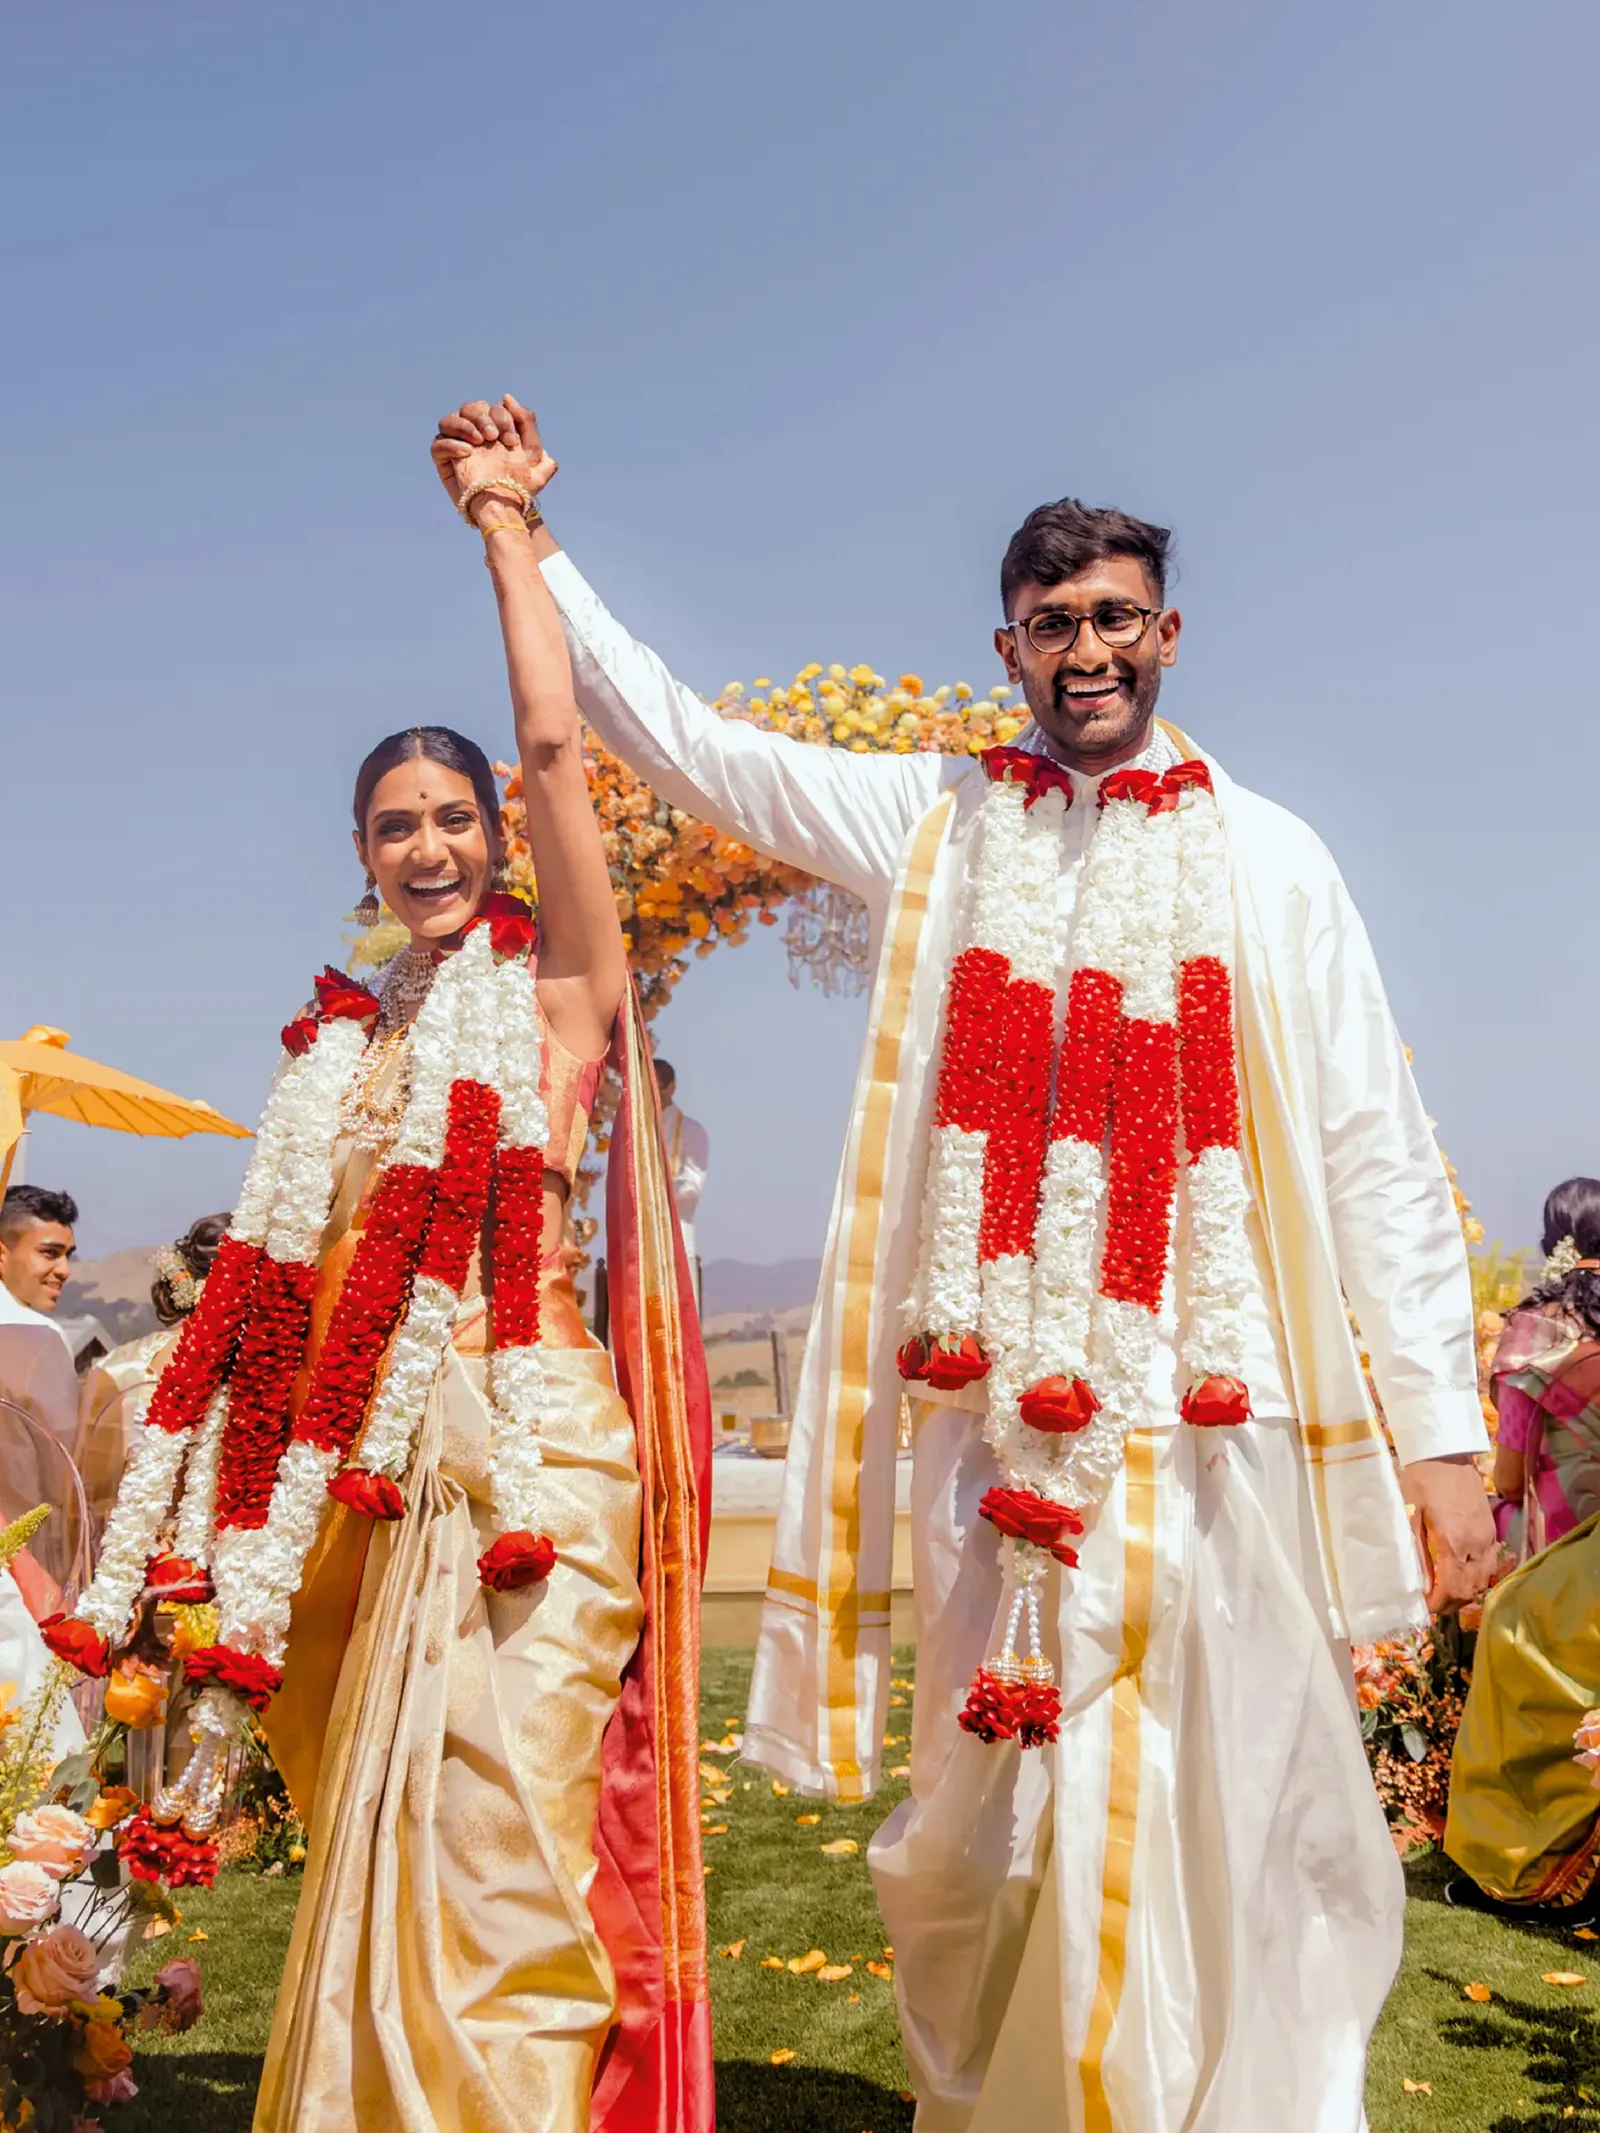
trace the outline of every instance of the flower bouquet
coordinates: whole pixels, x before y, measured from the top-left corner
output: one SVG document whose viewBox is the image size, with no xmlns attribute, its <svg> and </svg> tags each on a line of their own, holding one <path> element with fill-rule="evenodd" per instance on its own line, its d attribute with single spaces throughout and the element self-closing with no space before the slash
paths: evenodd
<svg viewBox="0 0 1600 2133">
<path fill-rule="evenodd" d="M 128 1674 L 126 1717 L 108 1717 L 82 1751 L 58 1759 L 56 1743 L 75 1668 L 58 1658 L 48 1664 L 28 1696 L 19 1701 L 14 1683 L 0 1681 L 0 2129 L 29 2128 L 29 2133 L 82 2133 L 101 2124 L 101 2109 L 135 2095 L 133 2038 L 142 2031 L 187 2029 L 201 2012 L 198 1967 L 189 1958 L 168 1962 L 149 1987 L 119 1992 L 116 1981 L 123 1949 L 137 1923 L 162 1931 L 177 1917 L 170 1897 L 127 1856 L 127 1834 L 136 1824 L 139 1802 L 128 1787 L 108 1782 L 128 1723 L 154 1724 L 162 1709 L 140 1673 Z M 21 1542 L 21 1522 L 0 1532 L 0 1577 Z"/>
<path fill-rule="evenodd" d="M 1356 1648 L 1353 1655 L 1362 1733 L 1373 1777 L 1400 1855 L 1436 1844 L 1443 1835 L 1448 1805 L 1451 1756 L 1466 1698 L 1472 1638 L 1452 1617 L 1440 1617 L 1425 1634 Z"/>
</svg>

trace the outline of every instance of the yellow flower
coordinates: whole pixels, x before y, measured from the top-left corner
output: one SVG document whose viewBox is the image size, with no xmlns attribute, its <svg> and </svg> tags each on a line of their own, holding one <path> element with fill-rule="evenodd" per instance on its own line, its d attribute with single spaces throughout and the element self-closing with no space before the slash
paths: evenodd
<svg viewBox="0 0 1600 2133">
<path fill-rule="evenodd" d="M 832 730 L 833 738 L 837 741 L 846 741 L 849 737 L 850 729 L 842 720 L 834 724 Z"/>
<path fill-rule="evenodd" d="M 873 685 L 876 679 L 874 671 L 870 666 L 859 664 L 849 670 L 848 679 L 859 688 L 867 688 Z"/>
<path fill-rule="evenodd" d="M 808 683 L 821 674 L 823 670 L 820 664 L 814 662 L 805 666 L 797 675 L 796 679 Z"/>
<path fill-rule="evenodd" d="M 106 1689 L 104 1703 L 105 1714 L 115 1721 L 136 1729 L 152 1727 L 165 1718 L 167 1685 L 165 1677 L 134 1662 L 126 1662 L 113 1673 Z"/>
<path fill-rule="evenodd" d="M 843 665 L 835 663 L 830 665 L 828 669 L 829 678 L 836 682 L 844 682 L 847 678 L 847 671 Z"/>
<path fill-rule="evenodd" d="M 922 678 L 913 673 L 903 673 L 898 680 L 898 688 L 914 696 L 922 696 L 924 689 Z"/>
<path fill-rule="evenodd" d="M 725 684 L 722 694 L 726 697 L 737 700 L 744 696 L 744 684 L 735 681 Z"/>
<path fill-rule="evenodd" d="M 0 1682 L 0 1734 L 16 1723 L 20 1716 L 20 1705 L 18 1701 L 16 1685 L 11 1682 Z"/>
<path fill-rule="evenodd" d="M 960 680 L 955 686 L 954 693 L 958 701 L 965 702 L 971 699 L 973 692 L 969 684 Z"/>
<path fill-rule="evenodd" d="M 758 689 L 770 689 L 773 685 L 770 677 L 759 676 L 755 678 L 754 686 Z"/>
<path fill-rule="evenodd" d="M 991 700 L 997 703 L 1004 702 L 1012 692 L 1008 685 L 998 685 L 991 688 L 988 693 Z"/>
</svg>

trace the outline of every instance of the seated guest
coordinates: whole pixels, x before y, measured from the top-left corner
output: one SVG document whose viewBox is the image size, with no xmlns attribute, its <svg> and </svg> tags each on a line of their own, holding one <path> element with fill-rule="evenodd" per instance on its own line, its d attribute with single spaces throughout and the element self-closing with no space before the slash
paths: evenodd
<svg viewBox="0 0 1600 2133">
<path fill-rule="evenodd" d="M 1545 1202 L 1543 1246 L 1547 1256 L 1540 1283 L 1509 1317 L 1491 1364 L 1491 1392 L 1499 1417 L 1495 1471 L 1501 1537 L 1520 1561 L 1561 1537 L 1600 1508 L 1600 1180 L 1578 1176 L 1556 1187 Z"/>
<path fill-rule="evenodd" d="M 1493 1906 L 1575 1927 L 1600 1913 L 1600 1796 L 1575 1754 L 1576 1738 L 1600 1689 L 1600 1333 L 1600 1181 L 1577 1177 L 1556 1188 L 1545 1205 L 1546 1265 L 1540 1283 L 1508 1321 L 1492 1366 L 1492 1389 L 1500 1419 L 1495 1473 L 1504 1536 L 1521 1565 L 1487 1596 L 1463 1719 L 1454 1749 L 1445 1849 Z M 1474 1892 L 1452 1882 L 1450 1896 L 1457 1902 Z"/>
<path fill-rule="evenodd" d="M 77 1462 L 86 1493 L 96 1545 L 116 1498 L 136 1427 L 140 1424 L 158 1372 L 182 1323 L 193 1312 L 230 1218 L 225 1212 L 198 1219 L 182 1237 L 154 1253 L 151 1299 L 157 1322 L 152 1330 L 115 1348 L 90 1370 L 85 1386 Z"/>
</svg>

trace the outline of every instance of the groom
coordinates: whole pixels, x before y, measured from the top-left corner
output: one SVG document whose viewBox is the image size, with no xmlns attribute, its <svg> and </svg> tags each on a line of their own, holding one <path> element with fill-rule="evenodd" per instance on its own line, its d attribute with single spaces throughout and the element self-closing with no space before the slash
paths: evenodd
<svg viewBox="0 0 1600 2133">
<path fill-rule="evenodd" d="M 716 715 L 615 621 L 546 531 L 544 571 L 565 616 L 580 703 L 596 733 L 667 801 L 866 900 L 878 953 L 871 1016 L 799 1397 L 744 1748 L 801 1790 L 854 1800 L 874 1790 L 886 1710 L 896 1414 L 911 1392 L 918 1691 L 910 1797 L 871 1847 L 923 2133 L 1011 2133 L 1024 2124 L 1117 2133 L 1358 2133 L 1366 2042 L 1399 1958 L 1404 1887 L 1359 1743 L 1347 1645 L 1412 1626 L 1483 1591 L 1495 1540 L 1472 1454 L 1482 1448 L 1466 1258 L 1451 1195 L 1360 920 L 1323 845 L 1154 714 L 1180 639 L 1162 528 L 1067 500 L 1032 512 L 1004 556 L 997 652 L 1033 716 L 1017 747 L 977 759 L 813 748 Z M 525 410 L 472 402 L 444 421 L 442 435 L 503 444 L 521 474 L 550 469 Z M 1372 1415 L 1345 1299 L 1358 1320 L 1402 1476 Z M 1400 1488 L 1426 1543 L 1426 1596 Z"/>
</svg>

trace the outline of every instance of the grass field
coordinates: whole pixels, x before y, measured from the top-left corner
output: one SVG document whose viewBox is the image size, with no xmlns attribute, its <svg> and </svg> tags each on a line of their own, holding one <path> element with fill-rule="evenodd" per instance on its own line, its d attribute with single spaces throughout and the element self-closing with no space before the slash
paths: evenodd
<svg viewBox="0 0 1600 2133">
<path fill-rule="evenodd" d="M 769 1779 L 740 1771 L 731 1751 L 706 1752 L 705 1768 L 727 1772 L 705 1812 L 720 2133 L 909 2133 L 912 2119 L 889 1979 L 868 1971 L 869 1961 L 889 1969 L 865 1860 L 866 1838 L 906 1789 L 897 1779 L 869 1806 L 839 1809 L 775 1795 Z M 1443 1862 L 1424 1860 L 1411 1869 L 1406 1961 L 1374 2044 L 1367 2097 L 1373 2133 L 1433 2125 L 1461 2133 L 1563 2133 L 1600 2128 L 1600 1943 L 1519 1928 L 1443 1905 Z M 246 2129 L 298 1884 L 233 1874 L 210 1892 L 186 1892 L 182 1925 L 142 1957 L 150 1965 L 175 1952 L 198 1954 L 203 1966 L 208 2013 L 196 2031 L 140 2052 L 141 2098 L 116 2115 L 127 2133 L 165 2133 L 176 2125 L 226 2133 Z M 703 1738 L 719 1744 L 740 1727 L 750 1655 L 732 1650 L 705 1656 Z M 909 1737 L 914 1655 L 903 1653 L 889 1733 Z M 851 1975 L 827 1980 L 772 1967 L 816 1950 Z M 1546 1971 L 1585 1975 L 1575 1989 L 1543 1983 Z M 1488 2000 L 1466 1998 L 1469 1983 L 1489 1988 Z M 858 1849 L 829 1855 L 821 1847 L 844 1841 Z"/>
</svg>

